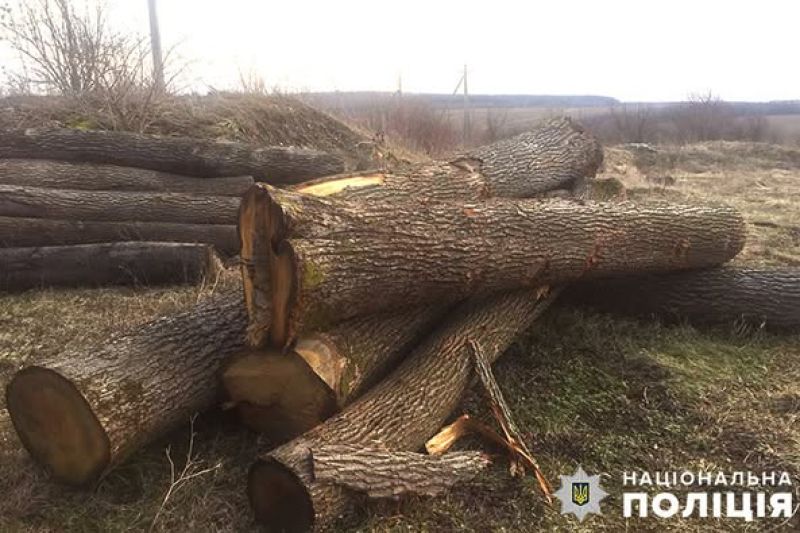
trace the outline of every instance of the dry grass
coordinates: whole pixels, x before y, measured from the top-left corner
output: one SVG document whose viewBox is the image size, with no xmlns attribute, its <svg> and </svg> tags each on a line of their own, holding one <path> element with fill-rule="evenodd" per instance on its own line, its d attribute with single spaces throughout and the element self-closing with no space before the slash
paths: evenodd
<svg viewBox="0 0 800 533">
<path fill-rule="evenodd" d="M 543 504 L 533 476 L 517 481 L 508 475 L 506 459 L 499 455 L 487 475 L 440 498 L 373 503 L 337 524 L 342 531 L 758 531 L 772 527 L 779 531 L 797 531 L 799 522 L 715 520 L 624 520 L 621 515 L 621 474 L 623 470 L 787 470 L 793 475 L 795 492 L 800 484 L 800 338 L 724 326 L 712 329 L 660 325 L 564 308 L 553 310 L 502 358 L 495 369 L 498 381 L 546 474 L 555 482 L 580 464 L 590 473 L 601 473 L 610 498 L 603 503 L 604 514 L 580 524 Z M 258 446 L 254 438 L 220 413 L 209 413 L 196 421 L 191 472 L 206 472 L 182 483 L 163 504 L 172 483 L 167 447 L 178 471 L 184 468 L 190 436 L 188 425 L 141 451 L 87 494 L 59 489 L 28 476 L 3 491 L 7 501 L 16 494 L 17 502 L 6 506 L 0 525 L 2 531 L 247 531 L 254 528 L 244 493 L 245 473 Z M 742 262 L 777 263 L 784 261 L 769 254 L 775 250 L 798 254 L 798 235 L 789 228 L 799 224 L 800 163 L 796 153 L 768 146 L 717 143 L 679 148 L 667 146 L 653 165 L 632 169 L 632 156 L 612 150 L 606 172 L 620 176 L 633 188 L 632 197 L 730 201 L 744 210 L 748 220 L 776 222 L 780 227 L 757 227 Z M 16 365 L 104 339 L 108 334 L 185 305 L 199 296 L 196 288 L 50 291 L 0 297 L 0 355 L 7 375 Z M 490 422 L 491 416 L 479 394 L 472 392 L 459 409 Z M 654 186 L 646 178 L 668 173 L 677 179 L 675 187 Z M 8 460 L 0 476 L 19 465 Z M 483 447 L 477 441 L 465 441 L 464 447 Z"/>
</svg>

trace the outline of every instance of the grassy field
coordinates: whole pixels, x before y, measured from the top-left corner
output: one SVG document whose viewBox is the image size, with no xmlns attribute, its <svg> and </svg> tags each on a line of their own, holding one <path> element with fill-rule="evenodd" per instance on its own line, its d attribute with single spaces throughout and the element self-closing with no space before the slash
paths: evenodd
<svg viewBox="0 0 800 533">
<path fill-rule="evenodd" d="M 579 463 L 590 474 L 600 474 L 609 497 L 602 503 L 603 516 L 592 516 L 582 524 L 543 503 L 532 477 L 511 479 L 506 458 L 498 454 L 487 475 L 440 498 L 371 503 L 337 524 L 342 531 L 797 531 L 800 519 L 752 521 L 704 519 L 623 519 L 620 476 L 624 470 L 787 471 L 793 476 L 796 504 L 800 493 L 800 338 L 729 325 L 706 329 L 630 320 L 568 308 L 556 308 L 542 319 L 501 358 L 495 369 L 499 381 L 546 474 L 557 487 L 559 475 L 571 474 Z M 1 501 L 0 531 L 247 531 L 254 528 L 244 493 L 245 473 L 258 447 L 257 438 L 242 431 L 224 413 L 209 413 L 135 455 L 87 494 L 55 488 L 38 480 L 36 472 L 23 477 L 0 464 Z M 681 147 L 665 147 L 648 162 L 621 150 L 609 150 L 605 174 L 620 177 L 630 187 L 630 197 L 693 201 L 722 200 L 742 208 L 751 224 L 750 242 L 737 262 L 749 264 L 800 264 L 800 151 L 768 145 L 714 143 Z M 93 342 L 191 302 L 209 288 L 46 291 L 0 297 L 0 374 L 5 379 L 17 366 Z M 490 422 L 491 417 L 479 394 L 471 392 L 458 410 Z M 655 185 L 653 178 L 674 177 L 674 186 Z M 480 442 L 467 439 L 462 447 L 485 448 Z M 185 467 L 187 476 L 177 480 Z"/>
</svg>

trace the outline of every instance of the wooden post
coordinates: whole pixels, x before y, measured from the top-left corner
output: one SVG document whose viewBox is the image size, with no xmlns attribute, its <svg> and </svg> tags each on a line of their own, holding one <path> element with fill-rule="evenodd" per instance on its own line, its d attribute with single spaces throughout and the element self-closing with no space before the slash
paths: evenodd
<svg viewBox="0 0 800 533">
<path fill-rule="evenodd" d="M 162 51 L 161 47 L 160 32 L 157 14 L 156 0 L 148 0 L 149 20 L 150 25 L 151 45 L 153 61 L 153 67 L 154 87 L 156 92 L 160 93 L 165 90 L 164 72 Z"/>
</svg>

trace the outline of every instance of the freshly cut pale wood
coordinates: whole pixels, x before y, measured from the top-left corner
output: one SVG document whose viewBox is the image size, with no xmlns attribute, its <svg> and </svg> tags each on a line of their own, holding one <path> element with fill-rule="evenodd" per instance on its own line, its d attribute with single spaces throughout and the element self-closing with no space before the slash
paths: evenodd
<svg viewBox="0 0 800 533">
<path fill-rule="evenodd" d="M 545 283 L 556 283 L 638 273 L 655 273 L 719 265 L 731 259 L 742 249 L 747 229 L 739 211 L 723 205 L 686 205 L 576 202 L 568 201 L 507 200 L 478 203 L 355 203 L 325 198 L 325 208 L 315 213 L 325 234 L 304 238 L 286 238 L 272 247 L 275 251 L 269 264 L 254 265 L 255 269 L 269 267 L 271 305 L 270 343 L 278 347 L 286 346 L 305 331 L 325 329 L 348 318 L 406 306 L 417 306 L 437 301 L 452 302 L 474 294 L 482 294 Z"/>
<path fill-rule="evenodd" d="M 239 251 L 239 241 L 235 225 L 185 224 L 165 222 L 109 222 L 16 217 L 0 217 L 0 247 L 29 247 L 137 241 L 191 243 L 203 243 L 213 245 L 218 252 L 228 256 L 236 255 Z"/>
<path fill-rule="evenodd" d="M 274 531 L 306 531 L 315 525 L 324 527 L 356 501 L 357 494 L 342 487 L 316 479 L 313 470 L 313 451 L 323 445 L 339 444 L 360 447 L 373 447 L 376 441 L 390 450 L 409 451 L 417 450 L 435 433 L 455 407 L 475 374 L 471 340 L 478 342 L 489 361 L 496 359 L 520 332 L 528 328 L 552 300 L 545 289 L 529 289 L 496 295 L 485 300 L 472 300 L 464 304 L 454 313 L 384 380 L 338 414 L 295 440 L 262 454 L 250 469 L 247 490 L 257 521 Z"/>
<path fill-rule="evenodd" d="M 202 196 L 174 193 L 93 191 L 60 190 L 8 185 L 0 185 L 0 216 L 92 221 L 113 221 L 168 222 L 192 224 L 236 224 L 237 212 L 240 203 L 237 198 L 222 196 Z"/>
<path fill-rule="evenodd" d="M 335 174 L 344 171 L 343 161 L 337 156 L 314 150 L 279 146 L 255 147 L 238 143 L 184 137 L 143 135 L 127 132 L 47 128 L 0 130 L 0 158 L 49 159 L 109 164 L 142 168 L 200 177 L 217 177 L 250 175 L 259 180 L 274 183 L 294 183 L 315 177 Z"/>
<path fill-rule="evenodd" d="M 130 285 L 152 285 L 170 283 L 195 283 L 205 278 L 213 278 L 222 266 L 211 246 L 202 244 L 130 242 L 83 245 L 0 249 L 0 289 L 8 291 L 19 291 L 33 288 L 59 286 L 75 287 L 80 286 L 99 286 L 111 284 Z"/>
<path fill-rule="evenodd" d="M 240 197 L 253 183 L 253 178 L 249 176 L 239 176 L 211 179 L 200 179 L 146 169 L 82 162 L 55 161 L 43 159 L 0 159 L 0 184 L 57 189 L 156 192 L 177 192 L 200 195 L 227 196 Z"/>
<path fill-rule="evenodd" d="M 282 442 L 310 430 L 362 394 L 383 377 L 435 324 L 447 310 L 447 306 L 434 306 L 393 313 L 387 313 L 355 318 L 324 332 L 317 332 L 299 340 L 289 353 L 262 349 L 247 350 L 233 358 L 222 373 L 222 380 L 229 399 L 236 407 L 245 425 L 268 436 L 274 442 Z"/>
<path fill-rule="evenodd" d="M 186 311 L 157 319 L 91 349 L 73 351 L 16 372 L 6 389 L 7 407 L 20 439 L 33 458 L 48 470 L 56 480 L 70 485 L 83 486 L 90 484 L 132 452 L 181 424 L 188 422 L 193 414 L 208 408 L 219 398 L 218 373 L 224 360 L 243 347 L 246 316 L 239 291 L 221 298 L 211 298 Z"/>
</svg>

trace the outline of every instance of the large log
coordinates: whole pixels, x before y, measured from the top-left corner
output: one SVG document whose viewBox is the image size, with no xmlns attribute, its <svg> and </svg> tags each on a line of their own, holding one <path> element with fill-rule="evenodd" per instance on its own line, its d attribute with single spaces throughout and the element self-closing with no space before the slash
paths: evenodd
<svg viewBox="0 0 800 533">
<path fill-rule="evenodd" d="M 188 422 L 193 414 L 208 408 L 219 397 L 218 374 L 223 360 L 243 347 L 246 316 L 240 293 L 222 298 L 211 298 L 184 312 L 157 319 L 92 349 L 74 351 L 23 369 L 16 373 L 6 389 L 7 406 L 15 428 L 23 444 L 37 462 L 45 466 L 55 479 L 71 485 L 87 485 L 98 479 L 105 471 L 135 450 L 180 424 Z"/>
<path fill-rule="evenodd" d="M 257 520 L 272 531 L 306 531 L 314 525 L 324 525 L 339 514 L 357 498 L 357 494 L 338 485 L 319 481 L 314 477 L 312 457 L 315 449 L 331 444 L 372 447 L 378 444 L 390 450 L 415 451 L 438 430 L 457 404 L 474 373 L 473 357 L 470 341 L 477 341 L 489 360 L 494 361 L 521 331 L 526 330 L 552 299 L 539 290 L 529 289 L 494 296 L 484 301 L 473 300 L 465 304 L 425 341 L 388 377 L 340 413 L 298 438 L 260 456 L 249 471 L 247 492 Z"/>
<path fill-rule="evenodd" d="M 189 243 L 204 243 L 213 245 L 217 251 L 229 256 L 239 253 L 239 240 L 236 225 L 186 224 L 163 222 L 113 222 L 47 219 L 43 218 L 6 217 L 0 216 L 0 247 L 26 247 L 138 241 Z"/>
<path fill-rule="evenodd" d="M 225 225 L 236 224 L 236 216 L 240 201 L 236 197 L 218 196 L 200 196 L 176 193 L 89 191 L 60 190 L 8 185 L 0 185 L 0 216 L 74 220 L 113 221 L 167 222 L 191 224 L 218 224 Z"/>
<path fill-rule="evenodd" d="M 222 268 L 210 245 L 197 244 L 135 242 L 111 243 L 45 247 L 13 248 L 0 248 L 0 290 L 19 291 L 33 288 L 59 286 L 148 285 L 180 283 L 195 283 L 207 277 L 211 278 Z"/>
<path fill-rule="evenodd" d="M 546 283 L 558 283 L 632 273 L 663 272 L 719 265 L 735 256 L 743 247 L 746 231 L 743 219 L 735 209 L 720 205 L 639 205 L 628 203 L 587 203 L 568 201 L 507 200 L 477 204 L 381 203 L 357 204 L 325 198 L 328 212 L 313 214 L 326 227 L 324 237 L 273 240 L 271 261 L 253 266 L 254 272 L 268 267 L 272 296 L 270 342 L 277 347 L 285 346 L 305 330 L 326 329 L 341 320 L 386 309 L 425 304 L 436 301 L 455 301 L 475 293 L 485 293 Z M 271 223 L 270 228 L 287 227 L 281 223 Z"/>
<path fill-rule="evenodd" d="M 175 192 L 201 195 L 232 196 L 240 197 L 254 182 L 251 176 L 239 176 L 211 179 L 200 179 L 146 169 L 103 164 L 57 161 L 41 159 L 0 159 L 0 184 L 57 189 L 156 192 Z"/>
<path fill-rule="evenodd" d="M 602 310 L 637 316 L 655 315 L 668 320 L 686 320 L 696 324 L 713 324 L 743 322 L 759 327 L 784 330 L 800 330 L 800 268 L 748 268 L 727 266 L 721 268 L 657 275 L 643 275 L 577 284 L 568 290 L 564 301 L 579 305 L 589 305 Z"/>
<path fill-rule="evenodd" d="M 522 198 L 535 196 L 556 189 L 571 187 L 584 178 L 593 177 L 603 160 L 602 148 L 598 141 L 578 124 L 567 118 L 560 118 L 544 122 L 530 132 L 481 148 L 452 160 L 413 165 L 394 171 L 371 171 L 327 177 L 294 186 L 293 191 L 318 196 L 335 196 L 352 200 L 387 201 L 398 201 L 423 198 L 432 201 L 476 200 L 494 197 Z"/>
<path fill-rule="evenodd" d="M 323 421 L 362 394 L 381 379 L 432 327 L 447 310 L 447 306 L 434 305 L 407 311 L 359 317 L 340 324 L 328 331 L 314 333 L 299 340 L 288 353 L 265 349 L 248 350 L 234 357 L 221 376 L 228 396 L 236 407 L 243 422 L 250 428 L 268 435 L 273 442 L 282 442 L 305 432 Z"/>
<path fill-rule="evenodd" d="M 315 150 L 276 146 L 254 147 L 238 143 L 182 137 L 163 137 L 115 131 L 33 128 L 21 130 L 0 130 L 0 158 L 49 159 L 119 165 L 200 177 L 219 177 L 249 175 L 259 180 L 274 183 L 294 183 L 315 177 L 335 174 L 345 169 L 341 159 L 333 155 Z"/>
</svg>

